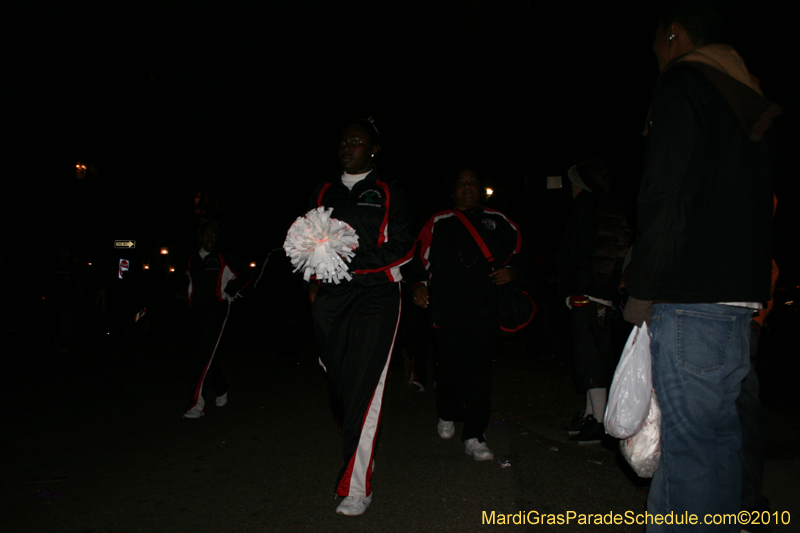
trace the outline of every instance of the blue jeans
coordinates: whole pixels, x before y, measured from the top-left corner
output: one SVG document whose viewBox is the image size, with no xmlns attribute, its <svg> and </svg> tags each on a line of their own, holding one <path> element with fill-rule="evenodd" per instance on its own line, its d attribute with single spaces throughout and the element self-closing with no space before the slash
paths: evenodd
<svg viewBox="0 0 800 533">
<path fill-rule="evenodd" d="M 739 455 L 742 467 L 742 506 L 744 510 L 756 510 L 761 511 L 770 509 L 768 499 L 761 493 L 763 477 L 765 456 L 763 412 L 759 397 L 759 381 L 756 372 L 756 358 L 759 335 L 759 329 L 754 328 L 751 322 L 750 351 L 751 369 L 741 384 L 741 391 L 736 403 L 742 432 L 742 445 Z"/>
<path fill-rule="evenodd" d="M 740 510 L 741 486 L 741 470 L 738 455 L 742 437 L 735 403 L 740 391 L 740 384 L 749 371 L 749 325 L 752 309 L 713 304 L 656 304 L 650 327 L 654 386 L 662 412 L 661 439 L 661 459 L 651 484 L 647 506 L 648 513 L 665 515 L 671 511 L 676 517 L 686 512 L 697 515 L 701 525 L 706 514 L 735 513 Z M 646 532 L 711 531 L 739 532 L 739 525 L 699 526 L 673 524 L 647 526 Z"/>
</svg>

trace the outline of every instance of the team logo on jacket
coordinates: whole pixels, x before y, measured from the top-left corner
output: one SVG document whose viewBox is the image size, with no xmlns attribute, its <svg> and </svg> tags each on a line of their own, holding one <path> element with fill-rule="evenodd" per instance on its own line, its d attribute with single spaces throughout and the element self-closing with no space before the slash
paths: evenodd
<svg viewBox="0 0 800 533">
<path fill-rule="evenodd" d="M 381 207 L 382 205 L 381 201 L 383 197 L 380 191 L 373 189 L 369 189 L 359 194 L 358 201 L 357 205 L 362 206 L 368 206 Z"/>
<path fill-rule="evenodd" d="M 495 221 L 491 219 L 486 218 L 482 220 L 482 224 L 488 229 L 491 230 L 495 230 L 497 226 L 496 222 Z"/>
</svg>

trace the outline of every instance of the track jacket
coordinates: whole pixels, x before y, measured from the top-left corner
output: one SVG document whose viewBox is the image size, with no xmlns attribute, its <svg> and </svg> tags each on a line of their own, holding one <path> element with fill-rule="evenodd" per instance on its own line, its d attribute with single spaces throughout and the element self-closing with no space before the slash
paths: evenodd
<svg viewBox="0 0 800 533">
<path fill-rule="evenodd" d="M 207 254 L 204 259 L 197 253 L 189 261 L 186 273 L 189 281 L 188 290 L 189 305 L 207 305 L 232 300 L 238 291 L 245 287 L 249 282 L 251 276 L 247 276 L 237 260 L 231 256 L 234 267 L 228 261 L 226 256 L 219 252 Z"/>
<path fill-rule="evenodd" d="M 434 215 L 425 225 L 420 233 L 417 254 L 409 271 L 412 283 L 428 283 L 431 300 L 432 320 L 434 327 L 462 328 L 486 319 L 498 320 L 497 288 L 490 277 L 491 267 L 476 242 L 462 222 L 455 216 L 455 210 L 451 209 Z M 513 268 L 519 273 L 518 255 L 521 245 L 521 238 L 518 226 L 499 211 L 479 206 L 463 212 L 481 236 L 495 260 L 495 268 L 506 266 Z"/>
<path fill-rule="evenodd" d="M 405 195 L 397 181 L 384 182 L 376 170 L 372 170 L 363 180 L 356 183 L 351 191 L 342 183 L 340 177 L 317 186 L 313 192 L 309 209 L 322 206 L 333 209 L 331 216 L 347 223 L 354 228 L 358 237 L 358 246 L 352 261 L 348 266 L 353 274 L 352 281 L 341 280 L 341 284 L 350 284 L 354 286 L 367 286 L 401 281 L 400 266 L 410 260 L 413 254 L 412 213 Z"/>
</svg>

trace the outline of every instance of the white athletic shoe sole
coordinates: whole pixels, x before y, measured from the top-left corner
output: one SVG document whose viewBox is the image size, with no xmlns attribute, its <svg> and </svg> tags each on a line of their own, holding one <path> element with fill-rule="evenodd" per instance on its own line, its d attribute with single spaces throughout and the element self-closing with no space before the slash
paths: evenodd
<svg viewBox="0 0 800 533">
<path fill-rule="evenodd" d="M 349 496 L 348 495 L 336 509 L 337 514 L 345 516 L 357 516 L 363 514 L 371 503 L 372 501 L 372 495 L 367 497 Z"/>
<path fill-rule="evenodd" d="M 482 443 L 478 442 L 477 438 L 472 438 L 465 441 L 465 453 L 472 456 L 477 461 L 490 461 L 494 459 L 494 455 L 493 454 L 485 442 Z"/>
<path fill-rule="evenodd" d="M 204 416 L 205 414 L 201 408 L 200 410 L 194 409 L 190 409 L 190 410 L 186 412 L 183 416 L 183 418 L 194 419 L 199 418 Z"/>
</svg>

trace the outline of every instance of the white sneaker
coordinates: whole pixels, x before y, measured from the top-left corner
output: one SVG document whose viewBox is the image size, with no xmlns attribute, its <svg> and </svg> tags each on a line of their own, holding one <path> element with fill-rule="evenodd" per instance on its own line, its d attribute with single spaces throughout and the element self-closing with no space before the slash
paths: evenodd
<svg viewBox="0 0 800 533">
<path fill-rule="evenodd" d="M 452 438 L 455 432 L 454 421 L 446 421 L 440 418 L 437 427 L 438 432 L 439 436 L 443 439 L 448 439 Z"/>
<path fill-rule="evenodd" d="M 205 415 L 203 408 L 198 406 L 196 406 L 184 413 L 183 418 L 195 419 L 199 418 Z"/>
<path fill-rule="evenodd" d="M 419 381 L 415 380 L 415 373 L 412 371 L 409 379 L 407 383 L 409 385 L 413 385 L 417 387 L 418 388 L 418 392 L 424 392 L 425 388 Z"/>
<path fill-rule="evenodd" d="M 351 496 L 346 497 L 336 509 L 336 514 L 347 516 L 357 516 L 363 514 L 371 503 L 372 501 L 372 495 L 367 497 Z"/>
<path fill-rule="evenodd" d="M 226 405 L 228 400 L 227 401 L 227 397 L 228 393 L 227 392 L 221 396 L 216 397 L 215 403 L 217 407 L 222 407 Z"/>
<path fill-rule="evenodd" d="M 494 459 L 494 455 L 489 449 L 486 443 L 478 442 L 478 438 L 472 438 L 465 441 L 465 453 L 472 456 L 477 461 L 490 461 Z"/>
</svg>

